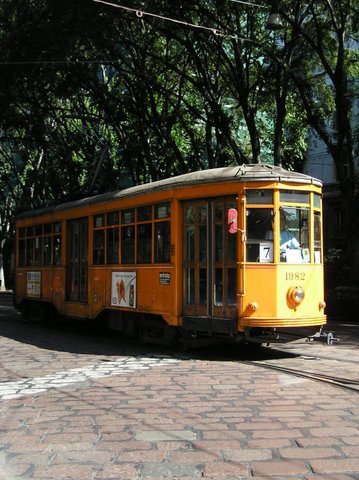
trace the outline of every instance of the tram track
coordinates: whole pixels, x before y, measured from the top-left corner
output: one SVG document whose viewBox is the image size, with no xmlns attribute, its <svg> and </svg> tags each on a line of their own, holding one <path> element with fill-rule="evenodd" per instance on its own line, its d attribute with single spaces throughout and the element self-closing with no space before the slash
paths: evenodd
<svg viewBox="0 0 359 480">
<path fill-rule="evenodd" d="M 276 371 L 290 375 L 308 379 L 318 381 L 329 384 L 333 386 L 342 388 L 359 393 L 359 381 L 357 380 L 340 377 L 307 371 L 300 370 L 294 368 L 281 366 L 260 361 L 245 361 L 244 363 L 251 365 L 255 365 L 267 369 Z"/>
<path fill-rule="evenodd" d="M 243 356 L 223 354 L 219 352 L 208 356 L 213 360 L 226 361 L 230 361 L 249 366 L 261 368 L 278 372 L 283 374 L 323 383 L 335 387 L 344 389 L 353 392 L 359 393 L 359 381 L 358 376 L 354 377 L 356 371 L 352 366 L 358 364 L 359 360 L 348 358 L 317 354 L 316 352 L 301 351 L 301 352 L 284 348 L 275 349 L 275 350 L 263 348 L 261 351 L 257 350 L 255 354 L 256 358 L 253 358 L 254 353 L 249 351 Z M 307 370 L 303 364 L 309 360 L 313 362 L 313 369 Z M 337 375 L 332 375 L 322 372 L 329 371 L 333 371 L 334 369 L 338 371 Z M 286 353 L 289 356 L 283 357 Z M 348 373 L 348 376 L 344 376 Z"/>
</svg>

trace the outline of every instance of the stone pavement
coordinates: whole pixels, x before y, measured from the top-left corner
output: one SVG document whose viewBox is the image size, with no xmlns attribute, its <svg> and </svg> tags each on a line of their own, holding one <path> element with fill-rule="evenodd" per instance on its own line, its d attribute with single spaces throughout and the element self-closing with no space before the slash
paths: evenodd
<svg viewBox="0 0 359 480">
<path fill-rule="evenodd" d="M 137 480 L 210 479 L 214 480 L 265 479 L 347 480 L 359 478 L 359 393 L 310 380 L 262 368 L 257 364 L 242 361 L 234 355 L 227 357 L 211 357 L 210 350 L 186 355 L 127 342 L 123 339 L 85 326 L 28 324 L 21 322 L 10 306 L 0 300 L 0 463 L 0 479 L 73 480 Z M 294 356 L 287 350 L 270 357 L 270 361 L 286 366 L 317 368 L 332 374 L 337 365 L 341 376 L 355 376 L 359 369 L 358 345 L 329 346 L 303 345 L 295 347 L 308 353 L 307 357 Z"/>
</svg>

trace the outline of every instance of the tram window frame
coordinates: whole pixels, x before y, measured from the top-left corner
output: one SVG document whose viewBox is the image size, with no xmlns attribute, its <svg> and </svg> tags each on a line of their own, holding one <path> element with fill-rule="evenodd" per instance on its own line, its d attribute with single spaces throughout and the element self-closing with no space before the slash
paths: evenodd
<svg viewBox="0 0 359 480">
<path fill-rule="evenodd" d="M 246 262 L 251 263 L 257 263 L 261 264 L 274 262 L 274 188 L 263 189 L 246 189 L 246 214 L 245 212 L 246 224 L 245 228 L 246 234 L 246 245 L 245 254 Z M 253 214 L 253 218 L 249 223 L 249 217 Z"/>
<path fill-rule="evenodd" d="M 62 231 L 61 222 L 49 222 L 42 224 L 38 224 L 28 227 L 19 227 L 18 250 L 18 266 L 23 267 L 42 267 L 57 266 L 61 264 L 62 238 Z"/>
<path fill-rule="evenodd" d="M 274 229 L 273 225 L 274 221 L 274 206 L 260 205 L 260 207 L 251 205 L 251 207 L 246 209 L 246 261 L 252 263 L 274 263 Z M 253 219 L 251 219 L 251 227 L 248 220 L 251 215 L 253 215 Z"/>
<path fill-rule="evenodd" d="M 156 204 L 150 204 L 104 213 L 94 214 L 93 219 L 93 265 L 117 265 L 170 263 L 171 257 L 171 203 L 167 201 Z M 104 252 L 100 252 L 101 246 L 105 247 Z M 115 254 L 109 253 L 115 248 Z"/>
<path fill-rule="evenodd" d="M 137 237 L 136 248 L 136 263 L 144 264 L 152 263 L 152 246 L 153 230 L 153 226 L 152 221 L 137 223 L 136 233 Z"/>
<path fill-rule="evenodd" d="M 310 192 L 298 190 L 281 190 L 280 193 L 280 204 L 304 204 L 309 206 L 310 202 Z"/>
<path fill-rule="evenodd" d="M 105 234 L 106 248 L 105 250 L 106 254 L 105 261 L 107 265 L 115 265 L 119 263 L 120 247 L 120 232 L 119 228 L 120 220 L 120 214 L 119 210 L 115 210 L 106 213 L 106 229 Z"/>
<path fill-rule="evenodd" d="M 119 263 L 126 265 L 131 264 L 135 264 L 135 246 L 136 242 L 135 223 L 135 214 L 136 212 L 134 208 L 128 208 L 120 211 L 120 254 Z"/>
<path fill-rule="evenodd" d="M 320 194 L 314 193 L 313 204 L 313 246 L 314 264 L 321 264 L 323 261 L 323 252 L 322 243 L 323 239 L 322 226 L 323 217 L 322 206 L 322 197 Z"/>
<path fill-rule="evenodd" d="M 283 248 L 280 247 L 281 252 L 280 257 L 280 262 L 285 262 L 298 264 L 321 263 L 322 261 L 321 243 L 322 239 L 321 234 L 321 223 L 322 219 L 321 202 L 321 195 L 315 192 L 296 190 L 291 191 L 286 190 L 280 192 L 280 209 L 287 210 L 295 209 L 296 213 L 297 228 L 293 228 L 289 229 L 296 240 L 299 244 L 298 248 L 291 247 L 298 252 L 290 252 L 290 260 L 286 259 L 287 255 L 283 255 Z M 316 241 L 315 215 L 319 215 L 319 237 Z M 306 219 L 305 217 L 304 212 L 306 212 Z M 317 252 L 319 249 L 319 257 Z M 313 234 L 313 240 L 311 237 Z"/>
<path fill-rule="evenodd" d="M 93 265 L 118 264 L 119 262 L 119 228 L 120 214 L 119 210 L 114 210 L 106 213 L 97 214 L 93 216 L 93 249 L 92 253 Z"/>
<path fill-rule="evenodd" d="M 154 205 L 154 223 L 153 230 L 154 240 L 153 245 L 154 251 L 153 260 L 155 264 L 164 263 L 170 263 L 171 259 L 171 202 L 165 201 Z"/>
<path fill-rule="evenodd" d="M 52 225 L 52 264 L 53 266 L 57 266 L 61 265 L 62 247 L 62 226 L 61 222 L 54 222 Z"/>
<path fill-rule="evenodd" d="M 171 254 L 170 251 L 170 241 L 167 240 L 170 238 L 170 221 L 160 221 L 153 224 L 155 229 L 154 234 L 154 263 L 169 263 Z"/>
<path fill-rule="evenodd" d="M 273 205 L 274 203 L 274 190 L 272 189 L 247 189 L 246 192 L 246 203 L 249 205 Z"/>
<path fill-rule="evenodd" d="M 309 264 L 311 256 L 310 253 L 311 249 L 310 234 L 310 222 L 311 212 L 309 203 L 305 204 L 290 204 L 281 204 L 279 209 L 280 215 L 280 263 Z M 288 233 L 285 239 L 281 236 L 284 229 Z M 285 216 L 285 224 L 282 223 Z M 307 241 L 303 242 L 303 237 Z"/>
</svg>

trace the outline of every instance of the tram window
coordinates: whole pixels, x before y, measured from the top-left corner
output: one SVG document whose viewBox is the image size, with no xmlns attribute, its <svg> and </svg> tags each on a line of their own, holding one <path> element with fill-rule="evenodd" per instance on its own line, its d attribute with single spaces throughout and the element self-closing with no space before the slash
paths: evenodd
<svg viewBox="0 0 359 480">
<path fill-rule="evenodd" d="M 214 214 L 215 222 L 221 223 L 223 220 L 223 203 L 216 203 L 215 206 L 214 210 Z"/>
<path fill-rule="evenodd" d="M 321 205 L 321 196 L 318 194 L 314 194 L 314 207 L 319 209 Z"/>
<path fill-rule="evenodd" d="M 193 224 L 195 220 L 195 211 L 193 207 L 188 207 L 187 209 L 186 207 L 185 215 L 186 223 L 189 224 Z"/>
<path fill-rule="evenodd" d="M 152 206 L 145 206 L 137 209 L 137 220 L 138 222 L 143 221 L 148 221 L 152 219 Z"/>
<path fill-rule="evenodd" d="M 94 232 L 93 245 L 93 261 L 94 265 L 99 265 L 104 264 L 104 253 L 105 255 L 104 248 L 105 243 L 104 240 L 104 236 L 105 230 L 95 230 Z"/>
<path fill-rule="evenodd" d="M 247 204 L 273 204 L 273 190 L 269 189 L 255 189 L 251 190 L 247 190 L 246 193 L 246 198 Z"/>
<path fill-rule="evenodd" d="M 40 266 L 42 263 L 42 237 L 38 236 L 36 237 L 35 238 L 35 264 L 36 266 Z M 40 231 L 38 228 L 37 231 Z"/>
<path fill-rule="evenodd" d="M 18 253 L 18 260 L 19 266 L 25 266 L 26 262 L 25 253 L 25 241 L 26 240 L 23 239 L 19 240 Z"/>
<path fill-rule="evenodd" d="M 61 222 L 40 224 L 29 227 L 19 229 L 19 237 L 23 239 L 19 241 L 19 265 L 24 266 L 40 266 L 59 265 L 61 262 L 61 234 L 54 235 L 54 232 L 61 233 Z"/>
<path fill-rule="evenodd" d="M 147 223 L 145 224 L 141 224 L 137 226 L 137 263 L 151 263 L 151 255 L 152 233 L 152 223 Z"/>
<path fill-rule="evenodd" d="M 246 258 L 248 262 L 255 262 L 268 263 L 273 262 L 273 210 L 268 208 L 249 208 L 246 213 L 246 234 L 247 238 L 246 253 Z"/>
<path fill-rule="evenodd" d="M 321 263 L 321 217 L 320 212 L 314 212 L 314 262 L 317 263 Z"/>
<path fill-rule="evenodd" d="M 94 218 L 94 226 L 95 228 L 104 227 L 105 225 L 105 216 L 103 215 L 96 215 Z"/>
<path fill-rule="evenodd" d="M 170 222 L 165 221 L 163 222 L 159 222 L 155 223 L 155 263 L 170 262 Z"/>
<path fill-rule="evenodd" d="M 26 243 L 26 265 L 31 266 L 34 264 L 34 257 L 35 243 L 35 239 L 33 238 L 27 238 Z"/>
<path fill-rule="evenodd" d="M 280 194 L 280 201 L 284 203 L 296 203 L 309 204 L 310 193 L 299 191 L 293 190 L 289 190 L 287 191 L 281 191 Z"/>
<path fill-rule="evenodd" d="M 166 202 L 166 203 L 156 205 L 155 208 L 155 219 L 161 219 L 170 217 L 170 213 L 171 211 L 170 207 L 170 203 Z"/>
<path fill-rule="evenodd" d="M 281 262 L 298 263 L 309 263 L 310 259 L 309 240 L 309 232 L 308 228 L 309 222 L 309 208 L 290 207 L 280 208 L 280 256 Z"/>
<path fill-rule="evenodd" d="M 133 225 L 129 226 L 125 226 L 121 228 L 121 264 L 129 264 L 134 263 L 134 247 L 135 243 L 134 226 Z"/>
<path fill-rule="evenodd" d="M 107 229 L 106 235 L 107 239 L 107 248 L 106 263 L 109 264 L 117 264 L 119 261 L 119 232 L 118 228 L 109 228 L 111 229 Z"/>
<path fill-rule="evenodd" d="M 207 260 L 207 226 L 206 224 L 204 225 L 199 225 L 199 248 L 198 257 L 201 262 L 206 262 Z"/>
<path fill-rule="evenodd" d="M 117 211 L 113 211 L 115 212 L 111 212 L 107 213 L 107 225 L 110 226 L 118 225 L 119 223 L 119 212 Z"/>
<path fill-rule="evenodd" d="M 129 224 L 134 222 L 134 209 L 128 209 L 130 210 L 126 210 L 122 211 L 121 216 L 122 224 Z"/>
<path fill-rule="evenodd" d="M 193 226 L 187 226 L 186 231 L 186 244 L 187 248 L 186 255 L 186 261 L 190 262 L 194 261 L 195 255 L 195 227 Z"/>
<path fill-rule="evenodd" d="M 61 235 L 54 235 L 53 238 L 53 265 L 55 265 L 56 266 L 61 264 L 61 250 L 62 246 L 61 239 Z"/>
<path fill-rule="evenodd" d="M 43 242 L 43 264 L 46 266 L 51 265 L 51 241 L 52 237 L 50 236 L 45 236 Z"/>
<path fill-rule="evenodd" d="M 221 224 L 217 224 L 216 223 L 215 228 L 214 249 L 215 261 L 221 261 L 223 257 L 223 225 Z M 205 235 L 205 245 L 207 245 L 207 240 Z M 200 255 L 202 250 L 201 245 L 200 247 Z M 205 229 L 205 233 L 207 233 L 206 231 Z"/>
<path fill-rule="evenodd" d="M 34 228 L 32 225 L 31 227 L 27 227 L 26 230 L 26 235 L 27 237 L 31 237 L 34 236 Z"/>
<path fill-rule="evenodd" d="M 51 235 L 52 233 L 52 224 L 50 223 L 48 223 L 44 225 L 44 234 L 47 235 Z"/>
<path fill-rule="evenodd" d="M 201 206 L 198 211 L 199 219 L 199 223 L 203 224 L 207 224 L 207 205 L 203 205 L 205 206 Z"/>
<path fill-rule="evenodd" d="M 216 306 L 219 306 L 223 305 L 223 269 L 221 268 L 216 268 L 215 271 L 215 276 L 214 297 L 214 302 Z"/>
<path fill-rule="evenodd" d="M 189 268 L 186 268 L 186 281 L 187 285 L 186 292 L 187 292 L 186 299 L 186 303 L 189 304 L 194 304 L 195 300 L 195 269 L 191 267 L 187 267 Z"/>
<path fill-rule="evenodd" d="M 207 300 L 207 269 L 205 268 L 200 268 L 199 271 L 199 303 L 203 305 L 206 304 Z"/>
</svg>

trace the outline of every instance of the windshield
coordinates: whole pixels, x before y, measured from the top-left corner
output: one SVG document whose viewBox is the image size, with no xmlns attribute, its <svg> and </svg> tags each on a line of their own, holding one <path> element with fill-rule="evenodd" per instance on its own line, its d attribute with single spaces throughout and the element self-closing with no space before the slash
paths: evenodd
<svg viewBox="0 0 359 480">
<path fill-rule="evenodd" d="M 308 226 L 309 224 L 309 208 L 301 207 L 280 207 L 280 258 L 281 262 L 300 263 L 310 263 L 309 234 Z"/>
</svg>

